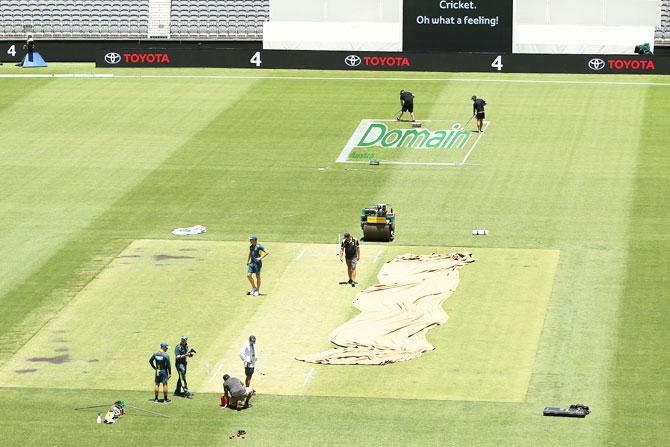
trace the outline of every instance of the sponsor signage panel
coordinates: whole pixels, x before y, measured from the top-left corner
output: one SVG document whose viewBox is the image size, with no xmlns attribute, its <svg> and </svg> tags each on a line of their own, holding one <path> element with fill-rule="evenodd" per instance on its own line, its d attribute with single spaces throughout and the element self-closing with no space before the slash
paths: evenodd
<svg viewBox="0 0 670 447">
<path fill-rule="evenodd" d="M 256 46 L 248 45 L 225 49 L 215 42 L 201 45 L 195 43 L 145 42 L 135 45 L 127 41 L 84 42 L 80 41 L 39 41 L 40 52 L 48 62 L 95 61 L 98 67 L 202 67 L 280 69 L 310 69 L 384 71 L 484 72 L 533 73 L 647 74 L 670 74 L 670 53 L 645 56 L 631 55 L 549 55 L 535 54 L 481 53 L 375 52 L 263 50 Z M 0 41 L 0 60 L 7 62 L 18 61 L 23 58 L 22 41 Z"/>
<path fill-rule="evenodd" d="M 646 74 L 670 74 L 670 51 L 647 56 L 629 55 L 561 55 L 485 53 L 371 52 L 350 52 L 263 50 L 256 44 L 235 45 L 223 47 L 221 43 L 209 42 L 200 45 L 196 42 L 160 42 L 144 41 L 137 43 L 126 41 L 39 41 L 39 50 L 47 62 L 80 62 L 95 61 L 98 67 L 211 67 L 234 68 L 309 69 L 384 71 L 484 72 L 531 73 Z M 19 61 L 24 57 L 23 41 L 9 40 L 0 42 L 0 61 L 10 63 Z"/>
<path fill-rule="evenodd" d="M 432 52 L 511 52 L 512 46 L 513 0 L 410 0 L 403 3 L 403 51 Z"/>
<path fill-rule="evenodd" d="M 552 73 L 637 74 L 670 74 L 670 57 L 626 55 L 617 56 L 603 55 L 557 55 L 457 53 L 412 53 L 301 51 L 277 50 L 196 48 L 186 49 L 169 49 L 119 48 L 109 47 L 100 49 L 95 58 L 98 67 L 211 67 L 234 68 L 297 69 L 320 69 L 358 71 L 410 71 L 465 72 Z"/>
<path fill-rule="evenodd" d="M 104 63 L 109 66 L 114 66 L 118 65 L 125 66 L 169 66 L 173 63 L 167 50 L 163 51 L 145 50 L 124 50 L 122 51 L 111 51 L 106 53 L 103 58 Z"/>
<path fill-rule="evenodd" d="M 485 133 L 476 133 L 466 129 L 461 121 L 448 119 L 421 121 L 422 127 L 413 127 L 411 122 L 379 119 L 363 119 L 354 131 L 336 161 L 342 163 L 366 163 L 374 159 L 385 163 L 396 164 L 463 166 Z M 484 131 L 489 127 L 489 122 L 485 121 Z"/>
</svg>

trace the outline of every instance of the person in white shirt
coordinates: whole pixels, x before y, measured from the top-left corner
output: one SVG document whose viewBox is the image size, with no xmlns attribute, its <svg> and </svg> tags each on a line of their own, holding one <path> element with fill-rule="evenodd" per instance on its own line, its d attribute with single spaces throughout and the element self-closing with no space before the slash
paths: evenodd
<svg viewBox="0 0 670 447">
<path fill-rule="evenodd" d="M 250 386 L 252 376 L 253 376 L 255 365 L 257 359 L 255 346 L 256 338 L 254 335 L 251 335 L 248 342 L 244 343 L 240 351 L 240 357 L 244 363 L 245 371 L 245 386 L 248 387 Z"/>
</svg>

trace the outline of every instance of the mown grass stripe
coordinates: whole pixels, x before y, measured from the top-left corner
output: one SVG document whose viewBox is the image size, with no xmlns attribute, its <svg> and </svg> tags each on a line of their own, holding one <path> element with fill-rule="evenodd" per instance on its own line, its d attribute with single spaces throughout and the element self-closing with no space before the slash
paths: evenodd
<svg viewBox="0 0 670 447">
<path fill-rule="evenodd" d="M 623 445 L 670 445 L 670 433 L 667 423 L 670 410 L 670 350 L 667 345 L 670 335 L 670 303 L 667 292 L 670 288 L 670 238 L 666 235 L 670 224 L 670 209 L 667 204 L 670 193 L 670 161 L 668 127 L 659 117 L 670 114 L 670 94 L 648 90 L 646 96 L 648 106 L 640 123 L 640 135 L 635 166 L 634 199 L 630 206 L 632 211 L 628 221 L 629 239 L 626 270 L 621 279 L 623 291 L 618 314 L 613 364 L 608 373 L 608 393 L 611 400 L 611 415 L 607 430 L 607 442 Z M 645 411 L 643 416 L 629 410 L 632 402 L 643 402 Z"/>
<path fill-rule="evenodd" d="M 609 86 L 619 85 L 624 86 L 645 86 L 668 87 L 670 83 L 657 82 L 613 81 L 588 81 L 533 79 L 498 79 L 476 78 L 455 78 L 445 77 L 439 78 L 391 77 L 357 77 L 353 76 L 341 77 L 317 76 L 274 76 L 252 75 L 149 75 L 142 74 L 138 75 L 122 74 L 118 75 L 106 73 L 92 74 L 0 74 L 0 78 L 22 78 L 26 79 L 59 78 L 104 78 L 127 79 L 248 79 L 270 80 L 331 81 L 414 81 L 418 79 L 429 82 L 459 82 L 480 83 L 484 82 L 499 83 L 544 84 L 600 85 Z"/>
<path fill-rule="evenodd" d="M 7 132 L 1 152 L 5 155 L 6 171 L 13 174 L 0 179 L 7 192 L 0 203 L 4 209 L 0 219 L 6 231 L 0 237 L 4 247 L 12 251 L 17 244 L 22 248 L 14 253 L 4 252 L 0 263 L 7 272 L 3 280 L 1 301 L 6 310 L 0 316 L 0 341 L 12 341 L 0 345 L 0 364 L 72 298 L 109 261 L 109 256 L 119 252 L 129 241 L 119 230 L 118 221 L 110 219 L 109 210 L 120 204 L 141 181 L 211 121 L 216 119 L 246 91 L 250 81 L 231 81 L 232 91 L 212 95 L 210 85 L 196 82 L 190 91 L 192 102 L 186 106 L 182 103 L 181 86 L 156 84 L 152 86 L 136 84 L 115 95 L 108 95 L 107 85 L 86 83 L 78 85 L 51 80 L 48 89 L 43 88 L 2 112 L 8 119 L 1 122 Z M 20 120 L 29 111 L 33 119 L 28 123 Z M 40 231 L 26 233 L 24 225 L 30 225 Z M 143 106 L 136 105 L 134 99 L 145 101 Z M 39 111 L 31 111 L 38 104 L 44 104 Z M 143 216 L 143 208 L 135 210 Z"/>
</svg>

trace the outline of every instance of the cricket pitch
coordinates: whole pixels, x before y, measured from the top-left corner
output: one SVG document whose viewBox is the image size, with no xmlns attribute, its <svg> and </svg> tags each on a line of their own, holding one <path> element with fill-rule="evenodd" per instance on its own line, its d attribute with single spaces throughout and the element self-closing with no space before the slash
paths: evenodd
<svg viewBox="0 0 670 447">
<path fill-rule="evenodd" d="M 384 366 L 333 366 L 308 364 L 294 360 L 296 356 L 328 349 L 328 333 L 358 313 L 350 304 L 358 289 L 337 283 L 346 278 L 346 270 L 337 257 L 337 245 L 263 242 L 271 253 L 264 263 L 262 297 L 245 296 L 249 285 L 245 277 L 246 243 L 180 239 L 176 240 L 135 240 L 0 369 L 0 386 L 107 389 L 152 390 L 154 376 L 147 361 L 162 340 L 170 343 L 170 355 L 182 334 L 189 334 L 189 343 L 199 351 L 189 362 L 188 383 L 194 393 L 220 391 L 223 372 L 243 378 L 243 364 L 238 356 L 239 348 L 249 335 L 256 335 L 259 358 L 252 385 L 261 393 L 272 394 L 509 401 L 522 401 L 527 388 L 558 261 L 558 251 L 478 248 L 472 252 L 476 262 L 461 272 L 461 285 L 443 305 L 449 317 L 446 324 L 430 332 L 429 341 L 437 348 L 417 360 Z M 457 248 L 395 246 L 391 245 L 363 245 L 358 279 L 363 287 L 373 283 L 382 263 L 401 253 L 454 252 Z M 411 395 L 398 392 L 412 383 Z"/>
</svg>

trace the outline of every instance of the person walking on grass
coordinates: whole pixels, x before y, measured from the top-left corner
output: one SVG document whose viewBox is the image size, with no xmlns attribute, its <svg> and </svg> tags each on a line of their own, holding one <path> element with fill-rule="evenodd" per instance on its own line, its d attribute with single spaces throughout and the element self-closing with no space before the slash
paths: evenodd
<svg viewBox="0 0 670 447">
<path fill-rule="evenodd" d="M 414 96 L 411 92 L 400 90 L 400 97 L 401 111 L 400 115 L 395 120 L 400 121 L 405 112 L 409 112 L 412 118 L 412 122 L 415 122 L 415 117 L 413 109 L 413 104 Z"/>
<path fill-rule="evenodd" d="M 346 261 L 349 281 L 347 283 L 354 287 L 358 284 L 356 281 L 356 269 L 357 263 L 360 259 L 360 248 L 359 241 L 352 237 L 350 233 L 344 233 L 344 239 L 341 244 L 340 255 L 340 262 Z"/>
<path fill-rule="evenodd" d="M 266 257 L 270 252 L 262 245 L 258 244 L 257 236 L 253 235 L 249 237 L 250 243 L 249 252 L 247 262 L 247 277 L 252 287 L 251 291 L 247 293 L 247 295 L 260 296 L 261 279 L 262 259 Z M 254 282 L 253 274 L 256 277 Z"/>
<path fill-rule="evenodd" d="M 163 403 L 168 404 L 172 401 L 168 397 L 168 382 L 171 375 L 171 366 L 169 354 L 167 353 L 168 347 L 168 343 L 164 342 L 160 344 L 160 350 L 152 355 L 149 360 L 149 363 L 155 372 L 155 385 L 154 389 L 155 393 L 154 403 L 159 403 L 158 395 L 159 393 L 159 385 L 162 384 L 163 388 L 164 398 Z"/>
<path fill-rule="evenodd" d="M 249 338 L 248 342 L 245 342 L 242 346 L 239 353 L 240 357 L 244 363 L 245 375 L 245 386 L 248 387 L 250 386 L 252 376 L 253 376 L 255 365 L 257 358 L 255 345 L 256 337 L 252 334 Z"/>
<path fill-rule="evenodd" d="M 483 132 L 482 128 L 483 124 L 483 120 L 485 119 L 485 108 L 486 104 L 485 100 L 481 98 L 477 98 L 474 94 L 471 98 L 473 102 L 473 114 L 476 118 L 478 132 Z"/>
</svg>

